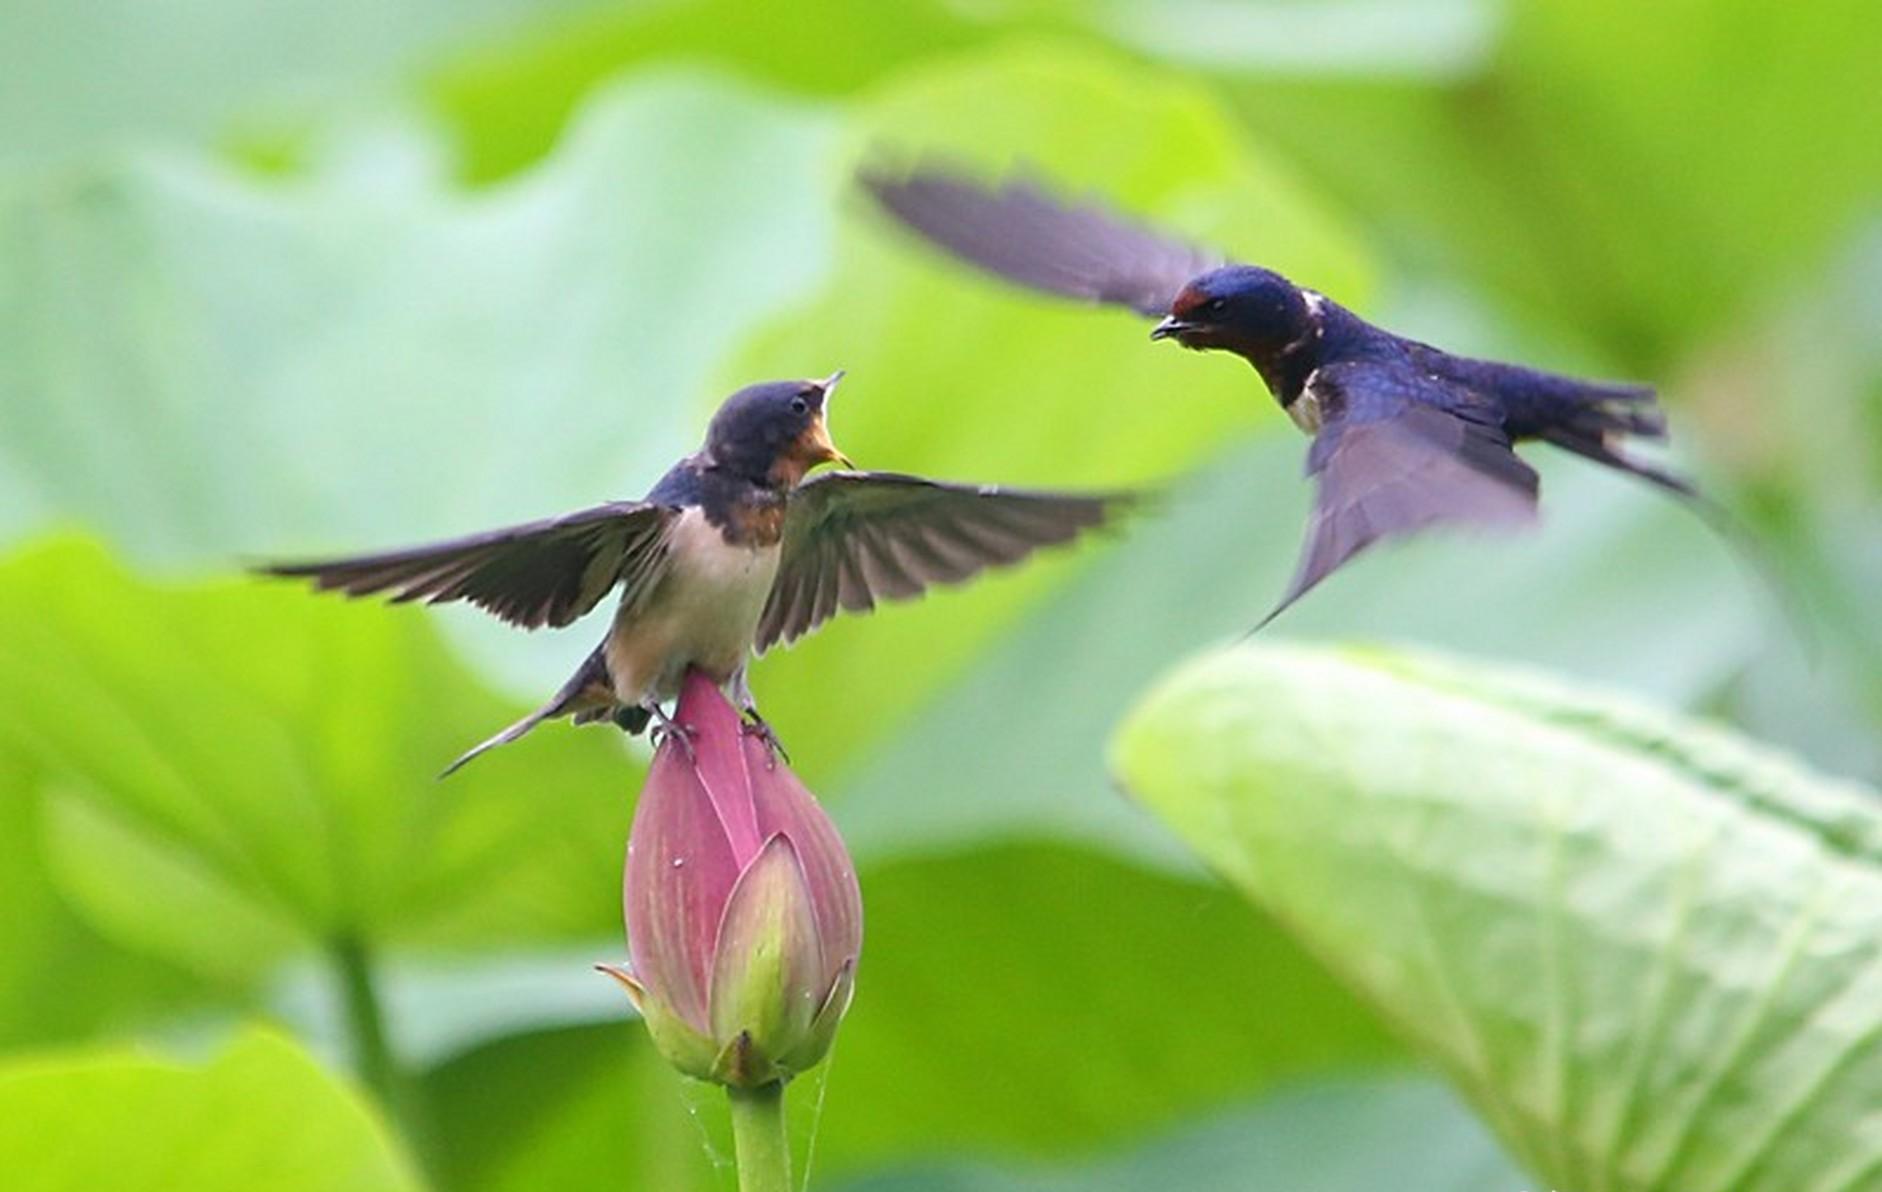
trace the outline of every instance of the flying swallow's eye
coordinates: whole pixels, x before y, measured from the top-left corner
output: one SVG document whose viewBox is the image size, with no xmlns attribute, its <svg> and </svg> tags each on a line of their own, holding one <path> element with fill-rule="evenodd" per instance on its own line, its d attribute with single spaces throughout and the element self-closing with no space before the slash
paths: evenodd
<svg viewBox="0 0 1882 1192">
<path fill-rule="evenodd" d="M 808 401 L 802 396 L 792 398 L 790 405 L 793 412 L 800 415 L 808 413 L 810 407 Z"/>
<path fill-rule="evenodd" d="M 1210 299 L 1202 305 L 1202 312 L 1207 315 L 1216 316 L 1224 314 L 1227 308 L 1227 302 L 1218 296 Z"/>
</svg>

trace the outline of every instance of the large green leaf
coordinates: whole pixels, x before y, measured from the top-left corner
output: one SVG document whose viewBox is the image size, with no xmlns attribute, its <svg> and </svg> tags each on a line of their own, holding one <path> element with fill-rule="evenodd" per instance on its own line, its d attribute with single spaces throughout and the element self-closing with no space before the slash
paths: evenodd
<svg viewBox="0 0 1882 1192">
<path fill-rule="evenodd" d="M 33 768 L 21 757 L 0 749 L 0 841 L 7 842 L 6 863 L 0 867 L 0 946 L 0 1049 L 64 1041 L 165 1016 L 181 1008 L 199 1005 L 210 992 L 175 965 L 112 943 L 75 912 L 62 895 L 41 847 L 44 807 Z"/>
<path fill-rule="evenodd" d="M 381 543 L 461 532 L 641 492 L 698 439 L 707 372 L 756 321 L 815 284 L 825 263 L 832 220 L 825 171 L 834 128 L 827 116 L 768 101 L 719 81 L 669 73 L 595 100 L 557 155 L 511 186 L 465 199 L 435 175 L 435 141 L 402 134 L 343 140 L 324 170 L 286 183 L 247 178 L 194 156 L 145 153 L 83 175 L 0 195 L 0 495 L 0 537 L 74 518 L 106 533 L 140 559 L 226 566 L 240 554 Z"/>
<path fill-rule="evenodd" d="M 1882 177 L 1882 106 L 1873 102 L 1873 65 L 1882 51 L 1882 28 L 1866 0 L 1828 0 L 1799 8 L 1778 23 L 1758 0 L 1691 0 L 1642 6 L 1619 0 L 1509 0 L 1497 51 L 1482 70 L 1439 84 L 1396 77 L 1236 72 L 1230 87 L 1251 125 L 1287 147 L 1401 241 L 1404 255 L 1471 275 L 1601 344 L 1632 367 L 1660 371 L 1813 275 L 1858 219 L 1871 214 Z"/>
<path fill-rule="evenodd" d="M 520 711 L 488 694 L 444 652 L 421 613 L 341 604 L 254 579 L 193 587 L 152 586 L 129 577 L 93 546 L 69 542 L 36 549 L 1 567 L 0 741 L 31 761 L 45 802 L 40 840 L 56 880 L 99 927 L 123 945 L 237 983 L 263 973 L 288 953 L 346 945 L 398 942 L 444 946 L 597 934 L 618 920 L 611 896 L 638 769 L 604 733 L 580 733 L 539 751 L 531 741 L 497 752 L 443 785 L 431 780 L 443 762 Z"/>
<path fill-rule="evenodd" d="M 793 1115 L 802 1135 L 818 1122 L 814 1168 L 831 1179 L 949 1152 L 1043 1160 L 1082 1156 L 1331 1068 L 1367 1068 L 1399 1059 L 1372 1018 L 1283 936 L 1224 890 L 1156 875 L 1083 850 L 1043 846 L 1010 846 L 861 868 L 869 933 L 854 1003 L 829 1065 L 792 1086 Z M 462 1187 L 484 1190 L 565 1186 L 598 1169 L 633 1173 L 638 1186 L 677 1190 L 711 1177 L 706 1148 L 722 1096 L 689 1097 L 643 1045 L 640 1024 L 622 1021 L 491 1043 L 441 1064 L 426 1083 L 450 1135 L 468 1140 L 453 1164 Z M 679 1119 L 685 1106 L 708 1125 L 698 1129 Z"/>
<path fill-rule="evenodd" d="M 246 1192 L 261 1187 L 280 1192 L 416 1192 L 423 1184 L 375 1114 L 288 1040 L 267 1030 L 242 1034 L 205 1065 L 189 1065 L 134 1051 L 120 1050 L 15 1060 L 0 1067 L 0 1168 L 13 1192 L 70 1192 L 107 1188 L 117 1192 Z"/>
<path fill-rule="evenodd" d="M 1011 20 L 980 21 L 947 0 L 906 0 L 892 5 L 841 0 L 803 0 L 786 8 L 754 7 L 743 0 L 664 0 L 660 3 L 599 6 L 581 16 L 548 25 L 529 36 L 449 60 L 431 74 L 426 90 L 462 145 L 466 174 L 479 181 L 506 175 L 535 161 L 555 144 L 568 118 L 595 85 L 629 68 L 666 61 L 705 61 L 772 86 L 822 97 L 854 92 L 925 57 L 955 52 L 1009 28 Z"/>
<path fill-rule="evenodd" d="M 1882 1131 L 1873 1112 L 1882 1091 L 1882 805 L 1873 791 L 1819 777 L 1730 735 L 1620 700 L 1506 672 L 1381 651 L 1249 647 L 1204 657 L 1157 687 L 1120 731 L 1113 760 L 1123 780 L 1213 866 L 1263 904 L 1445 1069 L 1516 1153 L 1552 1186 L 1578 1189 L 1850 1192 L 1882 1179 Z"/>
<path fill-rule="evenodd" d="M 940 1144 L 1013 1154 L 1061 1154 L 1167 1124 L 1185 1115 L 1329 1066 L 1363 1065 L 1394 1057 L 1363 1011 L 1273 927 L 1202 884 L 1156 876 L 1079 849 L 1009 846 L 867 868 L 862 873 L 871 926 L 856 1001 L 837 1046 L 821 1152 L 832 1170 L 935 1148 Z M 1258 1013 L 1249 990 L 1260 989 Z"/>
<path fill-rule="evenodd" d="M 730 1141 L 714 1134 L 704 1120 L 723 1113 L 723 1091 L 681 1079 L 653 1049 L 640 1023 L 615 1021 L 605 1026 L 573 1027 L 510 1035 L 463 1053 L 427 1073 L 424 1086 L 435 1130 L 450 1143 L 439 1150 L 438 1178 L 442 1189 L 466 1192 L 530 1192 L 535 1189 L 591 1187 L 605 1171 L 613 1186 L 674 1192 L 729 1187 Z M 797 1102 L 817 1084 L 814 1076 L 794 1085 Z M 605 980 L 585 966 L 579 978 L 591 982 Z M 627 1013 L 615 985 L 617 1020 Z"/>
<path fill-rule="evenodd" d="M 280 0 L 261 7 L 239 0 L 205 0 L 156 7 L 138 0 L 12 0 L 0 8 L 0 44 L 8 47 L 9 68 L 0 77 L 0 174 L 81 163 L 135 142 L 207 139 L 244 126 L 302 121 L 330 107 L 356 105 L 397 91 L 402 73 L 467 45 L 486 43 L 531 15 L 584 8 L 582 0 L 410 0 L 390 5 L 367 0 Z"/>
<path fill-rule="evenodd" d="M 1524 199 L 1556 200 L 1550 228 L 1575 238 L 1553 254 L 1568 267 L 1586 316 L 1620 339 L 1649 326 L 1687 343 L 1766 302 L 1765 287 L 1793 287 L 1816 272 L 1858 218 L 1871 216 L 1882 179 L 1882 105 L 1874 104 L 1874 64 L 1882 51 L 1882 26 L 1865 0 L 1820 0 L 1775 25 L 1759 0 L 1690 0 L 1641 8 L 1622 0 L 1525 0 L 1515 6 L 1499 77 L 1510 81 L 1508 118 L 1534 169 L 1511 174 L 1525 184 Z"/>
</svg>

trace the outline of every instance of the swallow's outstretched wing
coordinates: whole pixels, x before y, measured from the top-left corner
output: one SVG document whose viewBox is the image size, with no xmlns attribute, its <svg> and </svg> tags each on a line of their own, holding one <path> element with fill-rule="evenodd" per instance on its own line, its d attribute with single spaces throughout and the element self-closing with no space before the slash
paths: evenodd
<svg viewBox="0 0 1882 1192">
<path fill-rule="evenodd" d="M 1129 221 L 1097 203 L 1069 204 L 1028 180 L 1012 177 L 994 188 L 950 168 L 927 166 L 904 173 L 868 168 L 859 175 L 861 185 L 898 220 L 949 252 L 1014 282 L 1048 292 L 1100 303 L 1122 305 L 1152 318 L 1168 314 L 1174 297 L 1194 276 L 1226 263 L 1225 258 Z"/>
<path fill-rule="evenodd" d="M 1358 552 L 1380 539 L 1410 534 L 1440 523 L 1502 528 L 1526 525 L 1536 518 L 1538 475 L 1515 454 L 1495 408 L 1469 391 L 1420 374 L 1397 362 L 1356 361 L 1325 367 L 1312 377 L 1301 400 L 1318 402 L 1321 424 L 1309 452 L 1308 472 L 1316 481 L 1315 502 L 1296 574 L 1277 606 L 1256 626 L 1258 630 Z"/>
<path fill-rule="evenodd" d="M 935 583 L 960 583 L 989 567 L 1015 563 L 1042 547 L 1067 542 L 1083 531 L 1101 525 L 1135 498 L 1127 494 L 1071 494 L 944 483 L 896 473 L 833 471 L 810 480 L 793 492 L 786 519 L 778 571 L 756 632 L 755 645 L 760 652 L 808 633 L 841 609 L 868 612 L 879 599 L 911 599 Z"/>
<path fill-rule="evenodd" d="M 390 592 L 393 600 L 438 603 L 466 600 L 509 622 L 527 628 L 567 625 L 589 611 L 619 582 L 636 589 L 658 575 L 664 561 L 667 530 L 678 510 L 666 505 L 643 502 L 614 502 L 558 517 L 399 551 L 322 561 L 269 564 L 258 569 L 267 574 L 311 579 L 319 590 L 337 590 L 353 596 Z"/>
</svg>

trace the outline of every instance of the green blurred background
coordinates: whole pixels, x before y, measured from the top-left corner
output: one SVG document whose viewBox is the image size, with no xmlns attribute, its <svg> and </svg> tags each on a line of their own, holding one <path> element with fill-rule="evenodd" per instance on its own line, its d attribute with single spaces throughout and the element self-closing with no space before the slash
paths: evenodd
<svg viewBox="0 0 1882 1192">
<path fill-rule="evenodd" d="M 1164 515 L 1093 549 L 826 631 L 755 669 L 757 695 L 856 850 L 870 918 L 857 1000 L 831 1062 L 794 1100 L 813 1187 L 881 1192 L 1101 1188 L 1508 1191 L 1523 1180 L 1461 1104 L 1281 932 L 1227 892 L 1106 778 L 1103 742 L 1135 693 L 1178 658 L 1250 626 L 1290 573 L 1306 503 L 1301 442 L 1241 367 L 1147 344 L 1140 324 L 1005 292 L 915 249 L 856 201 L 848 173 L 872 149 L 938 150 L 994 170 L 1020 162 L 1312 284 L 1392 328 L 1465 351 L 1661 385 L 1676 425 L 1675 456 L 1755 528 L 1784 586 L 1780 600 L 1695 517 L 1641 487 L 1542 452 L 1546 525 L 1521 543 L 1428 540 L 1366 556 L 1273 627 L 1274 635 L 1406 640 L 1533 664 L 1725 719 L 1832 772 L 1882 780 L 1882 15 L 1866 0 L 1777 7 L 1748 0 L 1098 0 L 728 3 L 5 0 L 0 35 L 0 1158 L 14 1187 L 162 1186 L 184 1154 L 238 1187 L 507 1189 L 724 1187 L 730 1156 L 713 1098 L 664 1071 L 593 961 L 619 959 L 618 864 L 643 757 L 603 731 L 550 727 L 438 786 L 437 767 L 550 690 L 599 630 L 524 637 L 467 614 L 330 602 L 239 577 L 244 560 L 442 536 L 637 493 L 696 439 L 716 399 L 746 381 L 851 370 L 832 423 L 860 465 L 1015 484 L 1166 485 Z"/>
</svg>

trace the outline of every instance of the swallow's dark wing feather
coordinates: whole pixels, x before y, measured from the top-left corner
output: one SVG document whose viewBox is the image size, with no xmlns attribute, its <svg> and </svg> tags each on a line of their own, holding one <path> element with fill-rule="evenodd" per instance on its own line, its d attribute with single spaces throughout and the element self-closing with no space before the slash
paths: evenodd
<svg viewBox="0 0 1882 1192">
<path fill-rule="evenodd" d="M 808 633 L 839 610 L 869 611 L 879 599 L 909 599 L 936 583 L 961 583 L 988 567 L 1018 562 L 1038 548 L 1073 540 L 1080 532 L 1100 525 L 1134 498 L 1124 493 L 1071 494 L 952 484 L 892 473 L 834 471 L 809 480 L 791 495 L 776 578 L 756 631 L 755 646 L 760 652 Z"/>
<path fill-rule="evenodd" d="M 1316 480 L 1315 504 L 1296 574 L 1280 602 L 1256 628 L 1266 624 L 1343 563 L 1374 542 L 1441 524 L 1511 527 L 1534 521 L 1538 486 L 1538 475 L 1514 453 L 1494 408 L 1469 391 L 1390 363 L 1368 362 L 1335 365 L 1321 370 L 1310 382 L 1311 395 L 1320 402 L 1323 421 L 1309 452 L 1308 471 Z"/>
<path fill-rule="evenodd" d="M 1127 307 L 1152 318 L 1168 314 L 1174 297 L 1194 276 L 1225 263 L 1224 258 L 1130 222 L 1096 203 L 1070 205 L 1029 181 L 1012 177 L 995 189 L 952 170 L 930 166 L 906 174 L 865 169 L 859 181 L 888 212 L 926 238 L 962 258 L 1017 283 L 1056 294 Z"/>
<path fill-rule="evenodd" d="M 509 622 L 527 628 L 567 625 L 593 608 L 620 581 L 638 587 L 659 572 L 668 525 L 676 511 L 671 506 L 641 502 L 614 502 L 558 517 L 400 551 L 323 561 L 274 564 L 259 569 L 268 574 L 312 579 L 319 590 L 337 590 L 356 596 L 390 591 L 393 600 L 438 603 L 466 600 Z"/>
</svg>

